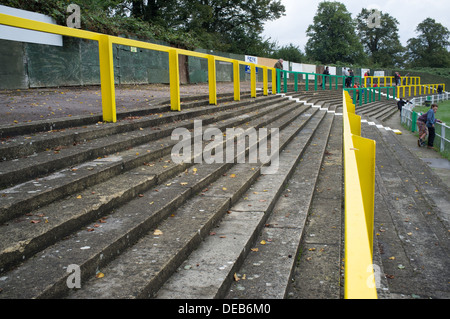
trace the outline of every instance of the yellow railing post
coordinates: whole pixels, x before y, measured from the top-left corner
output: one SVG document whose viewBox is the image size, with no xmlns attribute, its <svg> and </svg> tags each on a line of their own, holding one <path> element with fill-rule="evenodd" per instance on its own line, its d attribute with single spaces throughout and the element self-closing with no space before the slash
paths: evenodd
<svg viewBox="0 0 450 319">
<path fill-rule="evenodd" d="M 276 95 L 276 89 L 277 85 L 276 80 L 277 76 L 276 75 L 276 69 L 274 68 L 272 68 L 272 94 Z"/>
<path fill-rule="evenodd" d="M 266 96 L 268 95 L 268 71 L 267 67 L 263 67 L 263 95 Z"/>
<path fill-rule="evenodd" d="M 170 86 L 171 108 L 172 111 L 181 111 L 180 88 L 179 64 L 179 55 L 177 49 L 170 49 L 169 52 L 169 74 Z"/>
<path fill-rule="evenodd" d="M 250 66 L 251 80 L 251 96 L 252 98 L 256 98 L 256 66 L 255 64 L 251 64 Z"/>
<path fill-rule="evenodd" d="M 107 35 L 102 35 L 99 39 L 99 53 L 100 71 L 101 87 L 102 101 L 103 121 L 108 122 L 116 122 L 116 111 L 115 88 L 114 76 L 113 53 L 112 46 L 111 37 Z"/>
<path fill-rule="evenodd" d="M 209 103 L 213 105 L 217 105 L 217 93 L 216 72 L 216 60 L 214 56 L 212 55 L 208 55 L 208 71 L 209 91 Z"/>
<path fill-rule="evenodd" d="M 233 70 L 234 88 L 234 100 L 236 101 L 240 101 L 240 66 L 238 61 L 236 59 L 233 63 Z"/>
</svg>

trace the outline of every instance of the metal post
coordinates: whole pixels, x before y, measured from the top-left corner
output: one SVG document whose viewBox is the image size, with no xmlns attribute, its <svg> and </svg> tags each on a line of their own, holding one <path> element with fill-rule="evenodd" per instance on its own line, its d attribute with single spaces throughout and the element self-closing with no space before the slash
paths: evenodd
<svg viewBox="0 0 450 319">
<path fill-rule="evenodd" d="M 114 74 L 113 55 L 111 37 L 107 35 L 102 35 L 99 39 L 99 53 L 100 69 L 101 87 L 102 99 L 103 121 L 108 122 L 116 122 L 116 110 L 115 89 Z"/>
<path fill-rule="evenodd" d="M 233 71 L 234 89 L 234 100 L 236 101 L 240 101 L 240 66 L 238 61 L 236 59 L 233 63 Z"/>
<path fill-rule="evenodd" d="M 208 55 L 208 72 L 209 92 L 209 103 L 213 105 L 217 105 L 217 94 L 216 73 L 216 64 L 215 57 L 211 55 Z"/>
<path fill-rule="evenodd" d="M 252 64 L 250 68 L 251 70 L 251 96 L 252 98 L 256 98 L 257 94 L 256 93 L 256 65 L 254 64 Z"/>
</svg>

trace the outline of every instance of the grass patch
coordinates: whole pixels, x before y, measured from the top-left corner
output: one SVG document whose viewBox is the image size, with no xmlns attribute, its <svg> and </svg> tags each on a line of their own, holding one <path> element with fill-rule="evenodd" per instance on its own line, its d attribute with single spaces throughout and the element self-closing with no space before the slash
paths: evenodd
<svg viewBox="0 0 450 319">
<path fill-rule="evenodd" d="M 445 102 L 437 103 L 439 107 L 437 112 L 435 117 L 441 120 L 449 126 L 450 126 L 450 101 L 443 101 Z M 431 108 L 423 106 L 419 106 L 415 108 L 414 107 L 414 111 L 418 113 L 426 113 Z"/>
<path fill-rule="evenodd" d="M 438 104 L 439 108 L 436 114 L 436 118 L 442 121 L 448 126 L 450 127 L 450 101 L 445 101 Z M 445 141 L 445 147 L 444 151 L 439 153 L 445 158 L 450 159 L 450 143 Z M 423 106 L 416 106 L 413 111 L 420 113 L 425 113 L 431 108 Z M 435 147 L 439 148 L 440 142 L 441 144 L 441 139 L 436 135 Z M 450 131 L 449 129 L 446 129 L 446 138 L 448 138 Z M 416 132 L 416 137 L 419 134 Z M 438 131 L 437 134 L 441 134 Z"/>
</svg>

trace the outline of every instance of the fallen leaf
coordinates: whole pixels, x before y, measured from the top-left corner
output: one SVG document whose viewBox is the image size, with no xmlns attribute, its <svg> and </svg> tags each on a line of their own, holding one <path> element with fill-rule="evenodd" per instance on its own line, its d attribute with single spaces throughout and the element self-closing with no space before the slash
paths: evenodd
<svg viewBox="0 0 450 319">
<path fill-rule="evenodd" d="M 98 272 L 96 275 L 96 278 L 103 278 L 105 276 L 102 272 Z"/>
<path fill-rule="evenodd" d="M 265 245 L 266 243 L 265 239 L 264 241 L 263 239 L 260 243 L 261 245 Z"/>
<path fill-rule="evenodd" d="M 153 235 L 159 236 L 157 235 L 161 235 L 164 233 L 162 231 L 157 229 L 157 230 L 154 231 Z"/>
<path fill-rule="evenodd" d="M 256 252 L 260 251 L 259 250 L 258 248 L 252 248 L 251 251 Z"/>
<path fill-rule="evenodd" d="M 40 223 L 40 220 L 31 220 L 31 223 L 34 224 Z"/>
<path fill-rule="evenodd" d="M 234 279 L 237 283 L 240 279 L 235 272 L 234 277 Z"/>
<path fill-rule="evenodd" d="M 83 196 L 79 195 L 78 194 L 77 199 L 81 199 L 82 197 Z"/>
<path fill-rule="evenodd" d="M 230 177 L 231 178 L 235 178 L 237 176 L 235 174 L 231 174 Z"/>
</svg>

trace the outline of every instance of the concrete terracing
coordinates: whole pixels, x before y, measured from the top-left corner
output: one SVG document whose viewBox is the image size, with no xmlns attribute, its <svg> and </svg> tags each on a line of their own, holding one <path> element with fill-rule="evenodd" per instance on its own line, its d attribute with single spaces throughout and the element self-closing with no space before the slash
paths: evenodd
<svg viewBox="0 0 450 319">
<path fill-rule="evenodd" d="M 182 103 L 182 112 L 169 112 L 167 98 L 118 115 L 120 120 L 114 124 L 101 123 L 96 115 L 73 116 L 69 118 L 3 126 L 0 153 L 0 298 L 155 298 L 164 299 L 237 298 L 254 299 L 311 298 L 338 299 L 343 297 L 343 219 L 342 90 L 321 91 L 250 97 L 243 95 L 241 102 L 234 102 L 231 93 L 219 96 L 219 106 L 209 105 L 207 97 L 193 94 Z M 448 279 L 448 191 L 431 170 L 399 143 L 394 133 L 363 124 L 363 136 L 377 140 L 377 184 L 375 222 L 375 263 L 382 268 L 379 298 L 450 298 Z M 226 128 L 278 128 L 280 132 L 279 147 L 279 169 L 273 174 L 264 174 L 264 163 L 250 161 L 247 154 L 245 163 L 175 163 L 170 153 L 177 141 L 170 138 L 175 128 L 194 129 L 194 120 L 202 120 L 204 129 L 214 127 L 225 133 Z M 67 287 L 73 273 L 66 270 L 74 264 L 81 270 L 81 289 Z M 202 141 L 206 147 L 211 141 Z"/>
</svg>

